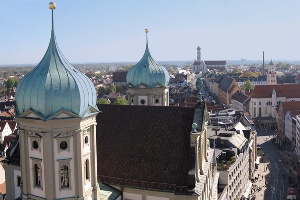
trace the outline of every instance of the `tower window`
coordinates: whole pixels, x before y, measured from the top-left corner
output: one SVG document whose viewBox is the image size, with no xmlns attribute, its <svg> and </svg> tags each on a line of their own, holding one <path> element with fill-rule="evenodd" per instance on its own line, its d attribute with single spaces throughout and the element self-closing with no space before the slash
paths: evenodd
<svg viewBox="0 0 300 200">
<path fill-rule="evenodd" d="M 155 103 L 159 103 L 159 99 L 155 99 Z"/>
<path fill-rule="evenodd" d="M 143 98 L 140 102 L 143 106 L 146 102 Z"/>
<path fill-rule="evenodd" d="M 60 174 L 61 188 L 69 188 L 69 169 L 67 165 L 62 165 L 64 166 L 61 166 L 60 170 Z"/>
<path fill-rule="evenodd" d="M 21 176 L 17 176 L 17 186 L 20 187 L 21 185 Z"/>
<path fill-rule="evenodd" d="M 88 136 L 85 136 L 84 140 L 85 144 L 88 144 L 89 140 Z"/>
<path fill-rule="evenodd" d="M 37 141 L 35 139 L 32 143 L 32 148 L 34 149 L 38 149 L 39 145 Z"/>
<path fill-rule="evenodd" d="M 66 141 L 62 141 L 61 143 L 60 141 L 60 148 L 64 150 L 67 149 L 68 145 Z"/>
<path fill-rule="evenodd" d="M 39 187 L 41 187 L 41 169 L 39 165 L 38 164 L 34 164 L 34 186 Z"/>
<path fill-rule="evenodd" d="M 89 163 L 89 159 L 86 159 L 85 164 L 85 176 L 86 180 L 89 180 L 90 178 L 90 173 L 89 166 L 90 168 Z"/>
</svg>

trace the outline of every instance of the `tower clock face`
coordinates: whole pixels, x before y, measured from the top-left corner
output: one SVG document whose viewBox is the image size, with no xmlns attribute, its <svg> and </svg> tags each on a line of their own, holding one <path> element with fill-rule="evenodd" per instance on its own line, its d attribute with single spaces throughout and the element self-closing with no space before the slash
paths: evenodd
<svg viewBox="0 0 300 200">
<path fill-rule="evenodd" d="M 61 143 L 60 141 L 60 148 L 64 150 L 68 147 L 68 145 L 66 141 L 62 141 Z"/>
</svg>

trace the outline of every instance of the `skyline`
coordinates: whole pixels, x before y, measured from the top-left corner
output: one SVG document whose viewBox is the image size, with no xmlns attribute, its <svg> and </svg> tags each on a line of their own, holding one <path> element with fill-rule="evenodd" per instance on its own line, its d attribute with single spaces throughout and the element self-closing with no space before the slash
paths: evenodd
<svg viewBox="0 0 300 200">
<path fill-rule="evenodd" d="M 148 40 L 150 52 L 156 61 L 192 61 L 196 59 L 196 47 L 201 46 L 201 60 L 239 60 L 243 58 L 249 60 L 262 60 L 262 52 L 265 51 L 265 62 L 272 60 L 300 60 L 300 38 L 300 29 L 297 25 L 300 21 L 300 16 L 297 10 L 300 6 L 300 2 L 295 0 L 279 1 L 266 0 L 262 2 L 256 0 L 249 2 L 242 2 L 238 0 L 229 0 L 225 2 L 208 2 L 193 0 L 182 2 L 178 0 L 161 2 L 148 0 L 141 2 L 134 0 L 127 2 L 103 2 L 92 0 L 87 3 L 74 3 L 58 0 L 56 2 L 57 7 L 54 11 L 54 28 L 58 45 L 64 56 L 72 63 L 136 62 L 140 60 L 145 50 L 146 42 L 145 28 L 149 29 Z M 51 10 L 47 9 L 50 1 L 38 0 L 2 0 L 1 4 L 2 8 L 0 15 L 1 32 L 0 65 L 15 64 L 37 64 L 42 58 L 49 44 L 51 28 Z"/>
</svg>

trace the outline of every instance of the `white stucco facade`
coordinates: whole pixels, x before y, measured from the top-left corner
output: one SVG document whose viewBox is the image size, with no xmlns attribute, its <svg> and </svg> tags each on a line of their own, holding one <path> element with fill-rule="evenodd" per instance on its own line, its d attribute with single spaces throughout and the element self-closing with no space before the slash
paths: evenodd
<svg viewBox="0 0 300 200">
<path fill-rule="evenodd" d="M 297 115 L 296 118 L 296 127 L 295 134 L 296 132 L 295 136 L 296 135 L 295 147 L 295 151 L 299 156 L 300 154 L 300 115 Z"/>
</svg>

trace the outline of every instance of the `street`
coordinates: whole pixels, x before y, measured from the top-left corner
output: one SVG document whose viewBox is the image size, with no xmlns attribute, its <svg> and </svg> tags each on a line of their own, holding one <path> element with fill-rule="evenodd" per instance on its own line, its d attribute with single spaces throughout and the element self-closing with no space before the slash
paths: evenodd
<svg viewBox="0 0 300 200">
<path fill-rule="evenodd" d="M 266 186 L 262 192 L 263 199 L 270 200 L 282 200 L 287 199 L 287 189 L 292 185 L 291 180 L 297 181 L 296 172 L 291 166 L 291 157 L 289 152 L 284 150 L 280 150 L 277 145 L 273 141 L 273 135 L 275 132 L 275 130 L 266 130 L 258 128 L 257 130 L 258 136 L 258 141 L 257 143 L 261 145 L 261 149 L 257 155 L 262 157 L 259 169 L 255 172 L 256 176 L 258 173 L 265 174 L 264 179 L 266 179 L 260 184 L 263 188 L 265 184 L 263 182 L 265 181 Z M 260 199 L 259 197 L 255 199 Z"/>
</svg>

